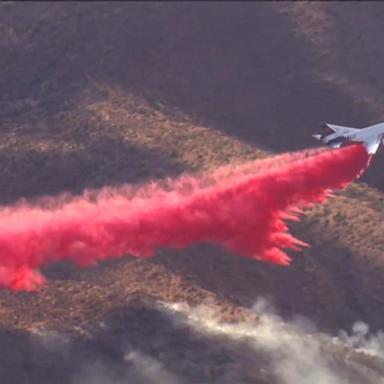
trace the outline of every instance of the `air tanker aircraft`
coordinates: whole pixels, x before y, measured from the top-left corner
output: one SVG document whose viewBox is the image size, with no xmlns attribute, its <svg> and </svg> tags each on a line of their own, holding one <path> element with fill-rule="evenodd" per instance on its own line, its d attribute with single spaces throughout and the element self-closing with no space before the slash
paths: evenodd
<svg viewBox="0 0 384 384">
<path fill-rule="evenodd" d="M 339 148 L 342 146 L 350 144 L 354 142 L 361 143 L 364 145 L 369 154 L 375 154 L 378 149 L 381 142 L 384 137 L 384 123 L 381 123 L 373 125 L 361 129 L 328 124 L 324 124 L 321 126 L 322 130 L 322 134 L 314 134 L 313 137 L 334 148 Z"/>
</svg>

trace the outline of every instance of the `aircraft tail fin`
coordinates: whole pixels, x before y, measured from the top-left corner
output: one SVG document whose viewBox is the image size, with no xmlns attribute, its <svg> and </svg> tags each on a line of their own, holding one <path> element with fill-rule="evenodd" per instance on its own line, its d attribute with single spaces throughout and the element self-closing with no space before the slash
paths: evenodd
<svg viewBox="0 0 384 384">
<path fill-rule="evenodd" d="M 376 153 L 379 147 L 381 142 L 381 138 L 376 139 L 378 140 L 372 141 L 364 141 L 363 144 L 365 147 L 368 153 L 369 154 L 371 155 Z"/>
</svg>

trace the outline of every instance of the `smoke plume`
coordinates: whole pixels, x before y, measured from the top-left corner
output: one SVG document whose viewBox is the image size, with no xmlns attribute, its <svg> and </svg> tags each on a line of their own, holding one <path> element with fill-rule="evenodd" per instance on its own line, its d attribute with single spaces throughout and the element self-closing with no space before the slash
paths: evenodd
<svg viewBox="0 0 384 384">
<path fill-rule="evenodd" d="M 350 334 L 343 330 L 339 332 L 339 338 L 352 347 L 361 351 L 367 354 L 379 357 L 384 359 L 384 331 L 379 331 L 374 335 L 370 330 L 369 325 L 361 321 L 359 321 L 353 324 Z"/>
<path fill-rule="evenodd" d="M 285 220 L 295 220 L 303 207 L 323 202 L 332 190 L 343 188 L 360 175 L 368 164 L 370 159 L 363 146 L 353 145 L 337 150 L 309 150 L 250 162 L 243 165 L 223 167 L 209 174 L 197 176 L 183 176 L 175 180 L 167 180 L 142 186 L 129 186 L 86 192 L 79 198 L 68 197 L 46 198 L 35 204 L 22 203 L 0 209 L 0 285 L 16 290 L 32 290 L 44 284 L 44 279 L 37 269 L 49 262 L 69 260 L 80 266 L 95 264 L 99 261 L 130 254 L 139 257 L 152 257 L 159 247 L 173 247 L 179 249 L 198 242 L 213 242 L 228 248 L 242 256 L 284 265 L 289 264 L 290 259 L 286 253 L 286 249 L 298 250 L 306 244 L 290 235 Z"/>
<path fill-rule="evenodd" d="M 279 316 L 275 309 L 264 299 L 260 297 L 252 309 L 252 313 L 257 317 L 237 322 L 224 322 L 220 317 L 209 305 L 200 305 L 196 307 L 191 307 L 184 303 L 162 303 L 159 307 L 169 314 L 170 320 L 178 324 L 184 324 L 196 331 L 211 337 L 218 337 L 213 343 L 223 346 L 225 340 L 233 342 L 232 347 L 233 352 L 240 347 L 247 353 L 248 362 L 255 367 L 256 374 L 253 380 L 259 379 L 268 367 L 268 372 L 263 383 L 296 384 L 341 384 L 354 383 L 374 384 L 383 383 L 382 355 L 377 361 L 370 356 L 361 353 L 361 348 L 346 342 L 344 338 L 338 338 L 319 332 L 308 318 L 306 323 L 311 325 L 312 331 L 307 331 L 307 326 L 303 327 L 302 322 L 288 321 Z M 244 357 L 242 366 L 237 375 L 246 370 L 246 360 Z M 231 383 L 242 382 L 241 377 L 237 377 Z M 265 359 L 260 358 L 264 353 Z M 245 347 L 249 346 L 250 350 Z"/>
</svg>

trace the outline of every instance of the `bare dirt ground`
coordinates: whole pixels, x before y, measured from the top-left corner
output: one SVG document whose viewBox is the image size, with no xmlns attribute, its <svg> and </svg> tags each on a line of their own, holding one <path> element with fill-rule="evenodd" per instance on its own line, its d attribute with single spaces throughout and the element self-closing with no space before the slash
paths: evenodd
<svg viewBox="0 0 384 384">
<path fill-rule="evenodd" d="M 323 121 L 359 127 L 383 120 L 384 50 L 382 42 L 384 7 L 380 2 L 349 3 L 335 2 L 246 2 L 242 3 L 190 2 L 26 3 L 0 2 L 0 202 L 7 205 L 20 199 L 69 191 L 77 195 L 85 188 L 143 182 L 156 178 L 212 168 L 224 164 L 314 146 L 311 136 Z M 322 331 L 334 334 L 360 319 L 376 330 L 383 329 L 384 284 L 383 199 L 384 184 L 383 155 L 381 151 L 362 180 L 328 202 L 307 212 L 302 223 L 293 225 L 293 231 L 313 247 L 295 255 L 291 267 L 283 268 L 243 259 L 210 245 L 197 245 L 182 252 L 164 250 L 149 262 L 128 258 L 80 271 L 68 265 L 47 266 L 48 284 L 37 294 L 0 291 L 0 375 L 2 383 L 88 383 L 227 382 L 280 383 L 271 373 L 261 355 L 257 367 L 245 358 L 246 353 L 229 345 L 173 327 L 154 306 L 156 300 L 196 305 L 207 301 L 227 320 L 246 318 L 248 309 L 260 295 L 269 298 L 284 316 L 305 315 Z M 123 368 L 120 339 L 133 349 L 159 361 L 179 378 L 158 370 L 153 377 L 141 375 L 145 368 Z M 65 350 L 37 345 L 33 335 L 36 329 L 70 334 L 70 346 Z M 106 331 L 91 331 L 93 338 L 84 336 L 84 330 L 102 323 L 109 324 Z M 224 374 L 242 370 L 245 374 L 232 379 Z M 367 377 L 355 375 L 356 382 L 371 382 Z M 87 366 L 95 367 L 97 374 L 83 373 Z"/>
</svg>

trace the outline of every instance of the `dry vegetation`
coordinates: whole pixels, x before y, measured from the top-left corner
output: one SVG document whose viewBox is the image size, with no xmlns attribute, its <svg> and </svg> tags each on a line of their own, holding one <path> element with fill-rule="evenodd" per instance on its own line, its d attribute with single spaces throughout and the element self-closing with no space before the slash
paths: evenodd
<svg viewBox="0 0 384 384">
<path fill-rule="evenodd" d="M 83 189 L 147 180 L 192 171 L 208 169 L 224 164 L 312 146 L 311 135 L 323 120 L 358 127 L 382 120 L 384 48 L 381 41 L 384 7 L 379 3 L 240 3 L 110 3 L 44 3 L 0 2 L 0 200 L 4 205 L 20 198 L 70 191 L 78 195 Z M 112 311 L 129 310 L 132 300 L 144 297 L 197 304 L 208 299 L 228 318 L 236 318 L 260 295 L 269 296 L 285 315 L 302 314 L 309 316 L 321 329 L 334 332 L 360 319 L 379 329 L 383 324 L 384 285 L 383 194 L 384 183 L 383 156 L 381 152 L 363 179 L 325 204 L 308 211 L 302 223 L 293 225 L 293 232 L 314 247 L 294 255 L 292 267 L 282 268 L 242 259 L 212 246 L 198 245 L 182 252 L 162 251 L 157 258 L 147 261 L 127 259 L 80 271 L 66 265 L 49 266 L 46 270 L 50 282 L 39 294 L 0 292 L 0 326 L 6 335 L 36 328 L 75 332 L 106 317 Z M 145 335 L 145 329 L 136 324 L 129 332 Z M 3 367 L 10 383 L 16 378 Z M 264 383 L 261 372 L 252 376 Z M 17 361 L 24 361 L 16 352 L 12 356 Z M 27 382 L 28 376 L 18 378 L 20 383 Z M 5 367 L 19 366 L 11 361 Z M 22 339 L 15 349 L 24 347 Z M 206 373 L 205 380 L 214 380 Z"/>
</svg>

